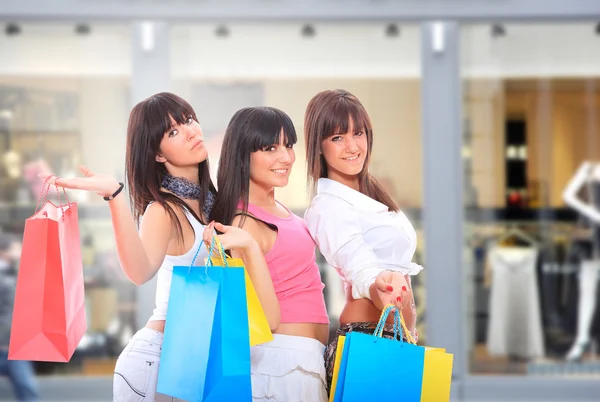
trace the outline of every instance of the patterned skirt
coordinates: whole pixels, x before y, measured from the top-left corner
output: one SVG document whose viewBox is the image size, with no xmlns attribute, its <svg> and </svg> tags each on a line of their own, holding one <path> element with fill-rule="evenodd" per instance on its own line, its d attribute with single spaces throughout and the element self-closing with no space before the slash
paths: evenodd
<svg viewBox="0 0 600 402">
<path fill-rule="evenodd" d="M 358 322 L 344 325 L 338 329 L 335 337 L 331 340 L 326 349 L 324 357 L 325 363 L 326 380 L 327 392 L 330 393 L 331 389 L 332 379 L 338 340 L 338 336 L 345 335 L 349 332 L 353 331 L 372 335 L 378 323 L 374 322 Z M 384 325 L 383 338 L 394 339 L 394 334 L 393 325 L 388 323 Z M 416 342 L 417 339 L 416 329 L 412 335 Z M 406 337 L 403 338 L 406 342 Z"/>
</svg>

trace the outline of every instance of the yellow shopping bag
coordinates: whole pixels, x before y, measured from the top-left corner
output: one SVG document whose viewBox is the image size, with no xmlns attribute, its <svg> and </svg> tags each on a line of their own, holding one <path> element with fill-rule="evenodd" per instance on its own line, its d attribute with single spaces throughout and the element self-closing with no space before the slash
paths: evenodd
<svg viewBox="0 0 600 402">
<path fill-rule="evenodd" d="M 330 391 L 329 402 L 333 402 L 335 394 L 340 367 L 340 364 L 343 353 L 345 340 L 345 336 L 341 335 L 337 337 L 338 339 L 334 364 L 332 379 L 331 387 Z"/>
<path fill-rule="evenodd" d="M 421 395 L 421 402 L 431 402 L 450 401 L 450 395 L 453 360 L 453 355 L 448 353 L 442 348 L 434 348 L 426 347 L 425 352 L 424 365 Z"/>
<path fill-rule="evenodd" d="M 442 348 L 424 347 L 425 350 L 420 402 L 441 402 L 450 400 L 450 394 L 452 373 L 453 355 L 448 353 Z M 407 327 L 401 314 L 401 323 L 403 330 L 407 336 L 409 343 L 416 344 L 416 343 Z"/>
<path fill-rule="evenodd" d="M 246 286 L 246 295 L 250 337 L 250 346 L 254 346 L 272 341 L 273 337 L 271 330 L 262 306 L 246 269 L 244 269 Z M 235 267 L 245 267 L 241 258 L 232 258 L 225 256 L 228 266 Z M 211 260 L 215 266 L 223 266 L 223 256 L 219 257 L 212 256 Z M 218 250 L 222 247 L 217 237 L 215 235 L 215 246 Z"/>
</svg>

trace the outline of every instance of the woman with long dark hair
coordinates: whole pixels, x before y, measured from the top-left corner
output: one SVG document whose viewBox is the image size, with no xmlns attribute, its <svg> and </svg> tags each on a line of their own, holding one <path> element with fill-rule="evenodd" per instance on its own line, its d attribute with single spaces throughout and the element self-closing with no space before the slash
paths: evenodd
<svg viewBox="0 0 600 402">
<path fill-rule="evenodd" d="M 203 264 L 207 251 L 202 244 L 203 236 L 211 237 L 213 230 L 207 223 L 215 200 L 216 192 L 209 175 L 208 155 L 198 118 L 188 102 L 171 93 L 159 93 L 137 104 L 131 112 L 127 132 L 126 163 L 126 175 L 133 214 L 123 193 L 124 184 L 109 176 L 96 173 L 85 167 L 81 168 L 84 177 L 68 178 L 49 178 L 50 182 L 62 187 L 96 192 L 107 201 L 110 208 L 119 261 L 126 276 L 137 285 L 142 285 L 157 275 L 156 307 L 146 326 L 135 334 L 117 360 L 113 386 L 114 401 L 123 402 L 155 402 L 158 368 L 170 290 L 173 266 L 190 265 L 197 250 L 201 248 L 195 264 Z M 256 289 L 273 288 L 260 248 L 248 233 L 236 227 L 220 227 L 223 233 L 220 237 L 223 247 L 243 252 L 247 269 Z M 267 320 L 273 325 L 279 318 L 266 309 Z M 260 302 L 268 304 L 269 300 L 259 291 Z"/>
<path fill-rule="evenodd" d="M 373 333 L 385 305 L 393 304 L 401 311 L 410 333 L 404 336 L 416 338 L 415 324 L 416 316 L 409 275 L 416 275 L 423 268 L 411 261 L 416 248 L 416 234 L 414 228 L 390 196 L 370 173 L 369 168 L 373 145 L 373 128 L 366 110 L 355 96 L 344 90 L 328 90 L 315 95 L 309 103 L 305 115 L 305 136 L 309 186 L 318 191 L 305 214 L 308 228 L 328 263 L 336 269 L 346 286 L 346 303 L 339 319 L 341 327 L 337 335 L 342 335 L 350 331 Z M 325 357 L 328 390 L 330 388 L 337 341 L 337 337 L 328 345 Z M 393 337 L 392 325 L 388 323 L 383 336 Z"/>
<path fill-rule="evenodd" d="M 328 337 L 328 317 L 325 306 L 322 283 L 315 255 L 315 244 L 307 230 L 305 222 L 276 200 L 275 189 L 286 186 L 295 160 L 294 145 L 298 138 L 291 120 L 283 111 L 269 107 L 254 107 L 240 110 L 231 119 L 225 134 L 217 177 L 219 191 L 211 217 L 218 222 L 242 228 L 250 233 L 260 246 L 267 263 L 274 290 L 272 301 L 262 306 L 279 311 L 279 320 L 273 328 L 274 341 L 251 348 L 252 387 L 253 401 L 319 402 L 327 400 L 323 355 Z M 243 257 L 245 252 L 233 250 L 231 254 Z M 216 224 L 216 229 L 221 230 L 220 224 Z"/>
</svg>

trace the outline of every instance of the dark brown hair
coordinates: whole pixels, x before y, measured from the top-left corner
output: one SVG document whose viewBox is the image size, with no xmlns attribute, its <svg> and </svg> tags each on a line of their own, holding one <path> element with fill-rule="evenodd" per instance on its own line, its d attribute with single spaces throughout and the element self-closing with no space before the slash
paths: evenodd
<svg viewBox="0 0 600 402">
<path fill-rule="evenodd" d="M 271 107 L 248 107 L 240 110 L 234 114 L 227 127 L 223 140 L 217 178 L 217 182 L 219 190 L 211 218 L 225 225 L 231 225 L 240 201 L 243 201 L 241 210 L 245 215 L 248 210 L 248 206 L 250 179 L 250 166 L 251 154 L 272 145 L 279 144 L 282 131 L 286 146 L 291 146 L 297 142 L 297 135 L 292 121 L 288 115 L 281 110 Z M 243 226 L 244 216 L 240 222 L 240 226 Z"/>
<path fill-rule="evenodd" d="M 154 95 L 137 104 L 132 110 L 130 114 L 127 132 L 126 161 L 126 179 L 129 187 L 131 204 L 133 208 L 134 219 L 138 221 L 145 211 L 149 203 L 154 201 L 163 206 L 170 216 L 174 229 L 177 233 L 179 240 L 183 239 L 182 227 L 173 209 L 168 203 L 174 204 L 184 210 L 188 210 L 201 222 L 207 223 L 202 218 L 207 218 L 202 215 L 201 210 L 207 199 L 208 192 L 217 193 L 210 177 L 208 159 L 199 164 L 198 178 L 201 189 L 201 194 L 199 202 L 200 210 L 195 212 L 180 198 L 170 193 L 161 190 L 161 185 L 163 178 L 167 172 L 165 165 L 156 160 L 164 134 L 172 125 L 171 118 L 178 124 L 183 124 L 189 116 L 198 121 L 196 114 L 189 103 L 175 94 L 163 92 Z"/>
<path fill-rule="evenodd" d="M 358 175 L 360 192 L 384 204 L 392 211 L 398 211 L 398 207 L 391 197 L 369 172 L 369 166 L 373 144 L 373 131 L 370 119 L 364 107 L 356 97 L 347 91 L 339 89 L 320 92 L 311 99 L 306 110 L 304 124 L 305 141 L 308 171 L 307 176 L 309 187 L 314 189 L 319 178 L 328 178 L 327 164 L 322 153 L 322 141 L 331 137 L 336 133 L 347 133 L 349 129 L 349 122 L 352 121 L 355 130 L 361 130 L 367 135 L 368 148 L 363 169 Z"/>
</svg>

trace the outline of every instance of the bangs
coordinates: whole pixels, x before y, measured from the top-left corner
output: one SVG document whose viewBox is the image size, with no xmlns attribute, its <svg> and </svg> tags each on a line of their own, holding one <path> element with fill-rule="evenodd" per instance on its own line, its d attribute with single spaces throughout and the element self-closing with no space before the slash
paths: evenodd
<svg viewBox="0 0 600 402">
<path fill-rule="evenodd" d="M 364 108 L 359 104 L 347 98 L 341 97 L 334 101 L 335 103 L 332 107 L 331 113 L 326 115 L 322 122 L 322 127 L 320 127 L 321 141 L 331 137 L 335 134 L 340 134 L 347 133 L 350 128 L 350 121 L 352 121 L 354 131 L 362 131 L 366 133 L 370 133 L 372 127 L 368 116 Z"/>
<path fill-rule="evenodd" d="M 197 121 L 197 118 L 190 104 L 181 98 L 168 96 L 156 96 L 148 105 L 147 116 L 150 127 L 155 127 L 157 131 L 156 134 L 160 134 L 160 138 L 173 126 L 171 118 L 175 121 L 176 125 L 183 124 L 190 115 Z"/>
<path fill-rule="evenodd" d="M 253 110 L 254 117 L 246 124 L 245 132 L 250 136 L 249 143 L 250 152 L 255 152 L 263 149 L 268 146 L 279 144 L 282 134 L 283 136 L 285 145 L 291 145 L 296 144 L 297 140 L 296 132 L 293 123 L 287 114 L 277 109 L 269 107 L 257 108 Z"/>
</svg>

